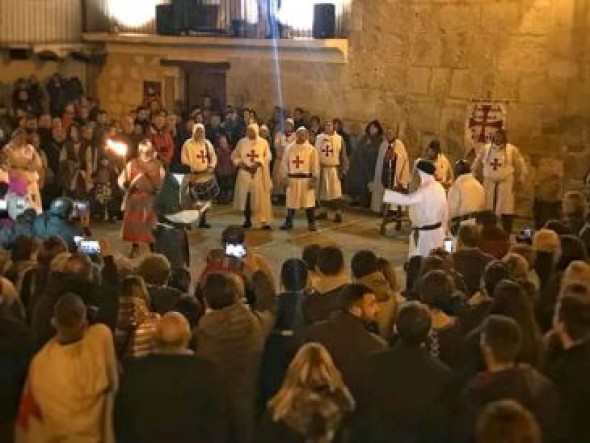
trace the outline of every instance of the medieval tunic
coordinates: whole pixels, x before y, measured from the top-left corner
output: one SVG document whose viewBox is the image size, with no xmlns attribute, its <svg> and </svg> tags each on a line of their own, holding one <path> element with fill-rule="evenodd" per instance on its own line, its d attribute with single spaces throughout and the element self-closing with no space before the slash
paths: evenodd
<svg viewBox="0 0 590 443">
<path fill-rule="evenodd" d="M 245 211 L 249 193 L 251 209 L 257 224 L 264 224 L 269 223 L 272 219 L 272 207 L 270 193 L 272 189 L 272 184 L 269 171 L 270 167 L 271 155 L 270 148 L 267 141 L 259 137 L 254 140 L 245 137 L 240 140 L 232 154 L 232 161 L 239 168 L 237 172 L 234 200 L 234 209 L 241 211 Z M 253 174 L 241 166 L 251 167 L 258 163 L 262 164 Z"/>
<path fill-rule="evenodd" d="M 448 217 L 447 199 L 445 190 L 442 186 L 433 176 L 419 171 L 421 182 L 418 190 L 408 195 L 389 190 L 385 190 L 384 202 L 389 204 L 410 206 L 410 217 L 413 225 L 414 233 L 410 236 L 409 247 L 409 257 L 418 256 L 427 257 L 432 249 L 442 247 L 445 239 L 445 228 Z"/>
<path fill-rule="evenodd" d="M 295 141 L 295 131 L 289 134 L 278 132 L 276 135 L 274 144 L 275 154 L 274 163 L 272 172 L 273 194 L 278 195 L 285 195 L 285 187 L 281 176 L 282 168 L 282 161 L 286 148 Z"/>
<path fill-rule="evenodd" d="M 506 215 L 513 215 L 515 211 L 515 196 L 514 185 L 515 179 L 520 183 L 524 183 L 524 178 L 526 174 L 526 166 L 518 148 L 510 144 L 500 147 L 493 145 L 487 145 L 481 150 L 474 163 L 473 170 L 478 172 L 483 166 L 483 183 L 485 190 L 486 209 L 492 210 L 497 216 Z"/>
<path fill-rule="evenodd" d="M 451 186 L 448 192 L 449 220 L 460 217 L 467 217 L 485 209 L 485 192 L 483 187 L 475 177 L 470 173 L 459 176 Z"/>
<path fill-rule="evenodd" d="M 214 147 L 207 139 L 199 140 L 192 138 L 184 143 L 181 153 L 181 162 L 190 167 L 191 171 L 197 173 L 202 173 L 210 169 L 213 177 L 213 171 L 217 164 L 217 158 Z"/>
<path fill-rule="evenodd" d="M 96 158 L 93 147 L 88 143 L 84 141 L 77 142 L 67 141 L 60 154 L 60 159 L 59 178 L 64 189 L 67 194 L 75 198 L 83 198 L 92 188 L 92 175 L 96 167 Z"/>
<path fill-rule="evenodd" d="M 150 244 L 154 242 L 153 230 L 158 220 L 153 209 L 154 199 L 163 180 L 165 172 L 159 160 L 153 159 L 145 162 L 138 158 L 129 162 L 119 177 L 119 186 L 123 189 L 125 183 L 129 183 L 124 205 L 124 216 L 122 232 L 123 240 L 135 243 L 146 243 Z"/>
<path fill-rule="evenodd" d="M 323 133 L 317 136 L 315 146 L 317 150 L 321 170 L 320 177 L 318 194 L 320 201 L 326 201 L 339 200 L 342 196 L 342 186 L 340 176 L 348 171 L 348 157 L 345 150 L 342 137 L 335 132 L 331 135 Z"/>
<path fill-rule="evenodd" d="M 17 146 L 10 144 L 3 149 L 8 159 L 9 169 L 9 173 L 15 176 L 25 182 L 27 187 L 27 195 L 32 203 L 32 207 L 40 214 L 42 211 L 42 201 L 39 186 L 39 173 L 42 167 L 42 162 L 38 153 L 34 147 L 30 145 Z"/>
<path fill-rule="evenodd" d="M 55 338 L 49 341 L 33 359 L 29 369 L 27 385 L 21 403 L 16 441 L 20 443 L 50 443 L 54 442 L 73 443 L 115 443 L 112 421 L 113 403 L 118 383 L 118 372 L 112 335 L 109 329 L 100 323 L 89 327 L 81 340 L 70 344 L 60 344 Z"/>
<path fill-rule="evenodd" d="M 407 189 L 411 180 L 410 167 L 407 151 L 403 143 L 398 139 L 392 142 L 386 141 L 381 145 L 375 167 L 375 173 L 371 188 L 372 193 L 371 206 L 371 211 L 380 213 L 382 209 L 383 195 L 386 188 L 402 188 Z M 385 180 L 384 174 L 389 176 L 390 180 Z M 394 170 L 389 170 L 391 164 Z M 386 186 L 385 181 L 389 181 Z"/>
<path fill-rule="evenodd" d="M 312 183 L 320 177 L 320 168 L 317 150 L 307 141 L 303 144 L 293 143 L 287 147 L 281 165 L 283 180 L 287 183 L 286 192 L 286 205 L 288 209 L 305 209 L 315 207 L 316 202 L 315 197 L 315 187 Z"/>
</svg>

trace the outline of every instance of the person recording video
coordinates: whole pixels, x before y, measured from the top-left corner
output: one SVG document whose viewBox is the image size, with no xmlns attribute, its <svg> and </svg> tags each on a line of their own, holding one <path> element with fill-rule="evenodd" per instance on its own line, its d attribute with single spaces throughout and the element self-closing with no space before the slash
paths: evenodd
<svg viewBox="0 0 590 443">
<path fill-rule="evenodd" d="M 90 213 L 86 204 L 82 202 L 78 202 L 66 197 L 61 197 L 54 200 L 51 204 L 49 210 L 36 218 L 33 224 L 33 235 L 40 238 L 46 238 L 55 235 L 60 236 L 66 243 L 70 251 L 77 250 L 76 237 L 90 236 L 89 223 L 90 217 Z"/>
</svg>

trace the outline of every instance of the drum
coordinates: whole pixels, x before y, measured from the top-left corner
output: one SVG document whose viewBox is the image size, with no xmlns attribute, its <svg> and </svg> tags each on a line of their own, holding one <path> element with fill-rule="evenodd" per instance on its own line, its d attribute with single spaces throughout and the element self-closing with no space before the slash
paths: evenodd
<svg viewBox="0 0 590 443">
<path fill-rule="evenodd" d="M 212 201 L 220 194 L 220 189 L 214 174 L 193 174 L 190 180 L 189 187 L 190 193 L 195 202 L 204 202 Z"/>
</svg>

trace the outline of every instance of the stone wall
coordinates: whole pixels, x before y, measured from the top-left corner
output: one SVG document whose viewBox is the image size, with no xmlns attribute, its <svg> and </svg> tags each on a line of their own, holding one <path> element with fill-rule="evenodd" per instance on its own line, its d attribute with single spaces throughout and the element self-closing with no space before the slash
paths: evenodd
<svg viewBox="0 0 590 443">
<path fill-rule="evenodd" d="M 289 109 L 299 105 L 324 118 L 343 117 L 350 130 L 358 135 L 370 119 L 378 118 L 387 125 L 399 126 L 401 135 L 413 155 L 418 155 L 432 137 L 439 137 L 446 152 L 455 160 L 465 154 L 464 130 L 467 108 L 472 99 L 507 100 L 507 124 L 511 139 L 525 154 L 531 170 L 529 189 L 522 195 L 532 196 L 532 185 L 552 175 L 566 174 L 566 188 L 575 188 L 590 164 L 590 47 L 587 40 L 590 29 L 590 0 L 354 0 L 351 15 L 348 60 L 347 64 L 265 60 L 243 54 L 224 60 L 231 65 L 227 79 L 227 100 L 232 104 L 253 106 L 264 116 L 278 103 Z M 121 114 L 134 107 L 141 99 L 141 80 L 162 80 L 175 91 L 169 94 L 168 101 L 183 96 L 182 78 L 178 69 L 160 66 L 158 57 L 109 54 L 103 72 L 98 81 L 99 93 L 104 105 L 114 114 Z M 523 203 L 530 208 L 530 198 Z"/>
</svg>

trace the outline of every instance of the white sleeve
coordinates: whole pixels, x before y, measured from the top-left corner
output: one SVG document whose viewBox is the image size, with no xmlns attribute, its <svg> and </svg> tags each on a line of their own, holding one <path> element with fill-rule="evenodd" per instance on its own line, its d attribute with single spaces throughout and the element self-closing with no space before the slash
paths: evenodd
<svg viewBox="0 0 590 443">
<path fill-rule="evenodd" d="M 217 165 L 217 157 L 216 152 L 211 142 L 207 140 L 206 141 L 207 147 L 209 155 L 209 166 L 211 169 L 215 169 Z"/>
<path fill-rule="evenodd" d="M 412 206 L 421 203 L 423 199 L 423 194 L 421 190 L 415 192 L 408 195 L 399 193 L 391 190 L 385 190 L 383 201 L 384 203 L 391 204 L 406 206 Z"/>
</svg>

